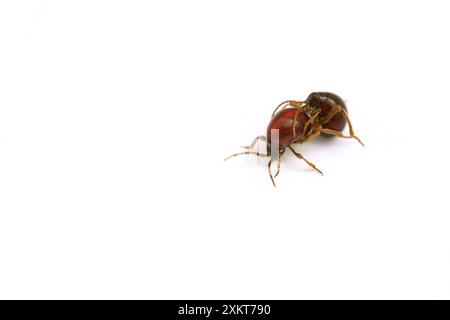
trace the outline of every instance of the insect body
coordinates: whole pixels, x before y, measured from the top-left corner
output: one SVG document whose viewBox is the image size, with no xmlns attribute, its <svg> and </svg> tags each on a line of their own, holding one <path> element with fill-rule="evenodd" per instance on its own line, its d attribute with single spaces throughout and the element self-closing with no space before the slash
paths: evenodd
<svg viewBox="0 0 450 320">
<path fill-rule="evenodd" d="M 233 154 L 224 160 L 240 155 L 254 155 L 264 157 L 271 157 L 273 148 L 278 151 L 277 166 L 277 173 L 273 176 L 271 170 L 272 158 L 268 164 L 269 174 L 272 182 L 275 186 L 274 178 L 279 174 L 281 158 L 287 149 L 291 150 L 296 157 L 303 160 L 311 167 L 321 174 L 323 173 L 293 148 L 293 144 L 301 144 L 321 135 L 325 137 L 331 137 L 336 136 L 346 138 L 354 138 L 362 145 L 361 141 L 354 133 L 353 128 L 348 115 L 347 108 L 343 100 L 335 94 L 327 92 L 315 92 L 310 94 L 305 101 L 288 100 L 281 103 L 274 111 L 270 122 L 267 128 L 266 136 L 258 136 L 249 146 L 243 147 L 249 149 L 253 148 L 258 140 L 266 141 L 267 145 L 267 153 L 263 154 L 258 152 L 249 151 Z M 343 130 L 348 122 L 349 128 L 349 135 L 344 135 Z M 272 137 L 273 131 L 278 132 L 276 142 Z"/>
</svg>

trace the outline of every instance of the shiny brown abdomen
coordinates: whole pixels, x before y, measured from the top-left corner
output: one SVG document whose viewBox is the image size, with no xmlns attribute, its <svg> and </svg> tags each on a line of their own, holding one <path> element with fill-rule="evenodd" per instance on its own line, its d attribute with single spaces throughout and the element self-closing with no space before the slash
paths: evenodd
<svg viewBox="0 0 450 320">
<path fill-rule="evenodd" d="M 293 123 L 296 113 L 298 109 L 292 108 L 287 108 L 277 113 L 272 119 L 269 124 L 267 128 L 267 139 L 270 145 L 271 141 L 271 129 L 279 129 L 279 148 L 283 149 L 289 145 L 294 138 L 293 127 Z M 304 129 L 305 125 L 309 118 L 304 112 L 299 112 L 297 118 L 295 128 L 295 139 L 299 139 L 303 134 Z M 268 150 L 270 149 L 269 145 Z"/>
</svg>

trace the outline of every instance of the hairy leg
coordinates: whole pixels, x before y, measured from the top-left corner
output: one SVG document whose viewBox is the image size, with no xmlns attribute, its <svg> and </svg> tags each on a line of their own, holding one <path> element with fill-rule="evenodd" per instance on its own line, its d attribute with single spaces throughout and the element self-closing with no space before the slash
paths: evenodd
<svg viewBox="0 0 450 320">
<path fill-rule="evenodd" d="M 244 152 L 233 154 L 224 159 L 224 161 L 226 161 L 231 158 L 236 156 L 243 155 L 255 155 L 261 157 L 265 157 L 269 156 L 267 154 L 263 154 L 258 152 L 253 152 L 247 151 L 245 152 Z"/>
<path fill-rule="evenodd" d="M 353 127 L 347 112 L 345 109 L 342 109 L 343 116 L 344 116 L 349 126 L 349 130 L 350 136 L 357 140 L 363 147 L 364 145 L 363 143 L 354 133 Z"/>
<path fill-rule="evenodd" d="M 322 171 L 318 169 L 315 165 L 307 160 L 304 156 L 293 149 L 292 146 L 289 146 L 289 148 L 293 153 L 294 155 L 300 159 L 305 161 L 309 166 L 318 172 L 322 175 L 323 175 Z"/>
<path fill-rule="evenodd" d="M 354 133 L 353 127 L 349 118 L 347 111 L 342 106 L 338 105 L 337 104 L 330 112 L 324 120 L 323 118 L 322 124 L 325 124 L 331 120 L 336 114 L 341 113 L 344 117 L 349 126 L 349 130 L 350 136 L 345 136 L 340 132 L 335 130 L 329 129 L 322 129 L 321 132 L 345 138 L 353 138 L 357 140 L 363 147 L 364 145 L 362 142 Z"/>
<path fill-rule="evenodd" d="M 329 134 L 332 135 L 337 136 L 343 138 L 351 138 L 356 139 L 363 147 L 364 145 L 360 139 L 356 136 L 352 135 L 348 136 L 344 135 L 342 132 L 330 129 L 321 128 L 321 133 Z"/>
<path fill-rule="evenodd" d="M 285 149 L 283 149 L 279 151 L 279 155 L 277 163 L 277 171 L 275 175 L 274 174 L 274 178 L 276 178 L 280 172 L 280 169 L 281 159 L 285 151 Z"/>
<path fill-rule="evenodd" d="M 272 114 L 272 119 L 278 111 L 280 111 L 289 106 L 292 106 L 298 108 L 302 105 L 303 102 L 302 101 L 290 100 L 286 100 L 279 104 L 275 109 Z"/>
<path fill-rule="evenodd" d="M 258 140 L 265 141 L 267 141 L 265 136 L 259 136 L 257 137 L 256 137 L 250 145 L 246 146 L 242 146 L 242 148 L 249 149 L 253 148 L 256 144 Z"/>
<path fill-rule="evenodd" d="M 274 178 L 271 172 L 271 165 L 272 161 L 271 159 L 268 163 L 268 170 L 270 178 L 274 187 L 276 187 L 276 185 L 274 179 Z"/>
</svg>

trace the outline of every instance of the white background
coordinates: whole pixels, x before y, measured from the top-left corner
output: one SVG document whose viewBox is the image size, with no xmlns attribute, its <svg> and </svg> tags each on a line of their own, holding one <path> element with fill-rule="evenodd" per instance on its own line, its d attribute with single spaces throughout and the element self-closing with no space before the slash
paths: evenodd
<svg viewBox="0 0 450 320">
<path fill-rule="evenodd" d="M 188 1 L 2 1 L 0 5 L 0 298 L 251 298 L 255 299 L 376 298 L 450 298 L 450 212 L 448 204 L 449 124 L 450 21 L 448 1 Z M 325 172 L 323 178 L 291 155 L 284 158 L 276 190 L 271 184 L 264 161 L 244 156 L 224 163 L 223 159 L 264 132 L 274 107 L 284 99 L 305 99 L 311 91 L 332 91 L 345 98 L 356 132 L 367 145 L 364 149 L 355 141 L 343 139 L 318 140 L 296 148 Z"/>
</svg>

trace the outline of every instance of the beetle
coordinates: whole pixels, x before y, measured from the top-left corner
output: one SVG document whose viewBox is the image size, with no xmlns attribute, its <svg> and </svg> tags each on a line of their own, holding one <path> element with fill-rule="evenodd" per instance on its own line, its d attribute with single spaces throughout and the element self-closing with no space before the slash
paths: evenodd
<svg viewBox="0 0 450 320">
<path fill-rule="evenodd" d="M 268 164 L 268 169 L 271 180 L 274 186 L 276 186 L 274 179 L 280 173 L 280 161 L 286 150 L 288 149 L 298 158 L 304 161 L 312 168 L 323 175 L 322 171 L 293 148 L 293 144 L 302 144 L 320 135 L 328 138 L 333 137 L 351 138 L 355 139 L 364 147 L 363 143 L 355 134 L 348 113 L 346 105 L 342 98 L 335 94 L 330 92 L 314 92 L 309 95 L 305 101 L 289 100 L 284 101 L 276 107 L 272 114 L 272 118 L 267 127 L 266 136 L 257 136 L 249 146 L 242 147 L 249 150 L 253 148 L 259 140 L 267 142 L 266 154 L 254 151 L 247 151 L 233 154 L 226 158 L 225 161 L 233 157 L 241 155 L 255 155 L 261 157 L 272 157 Z M 272 161 L 275 157 L 277 161 L 277 170 L 275 175 L 272 175 L 271 168 Z M 349 135 L 344 135 L 343 131 L 347 123 L 349 127 Z"/>
</svg>

